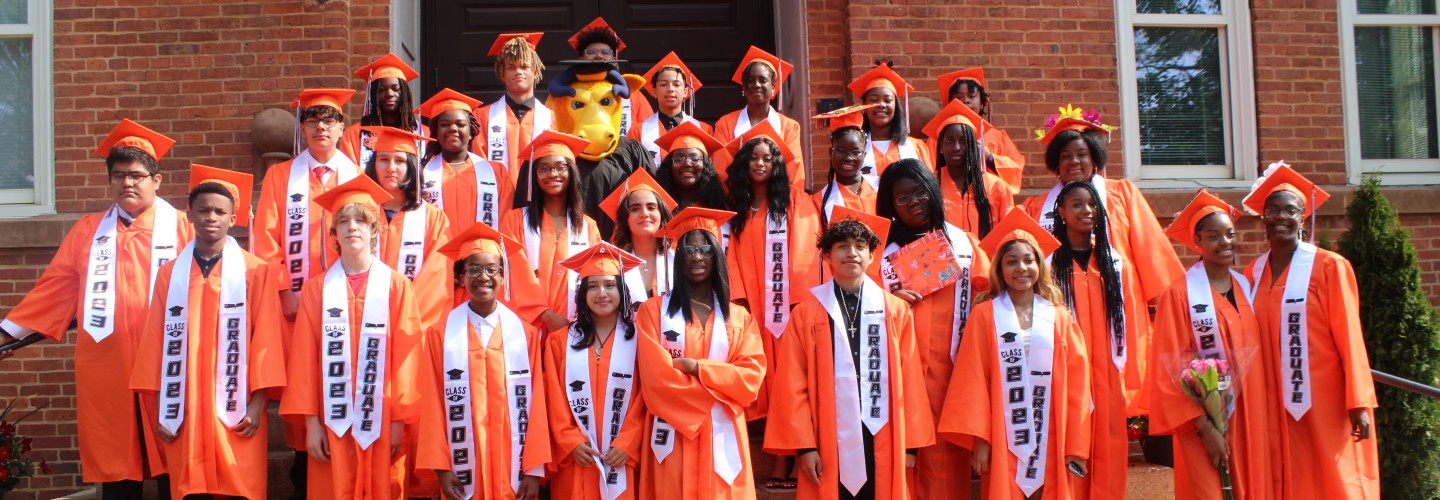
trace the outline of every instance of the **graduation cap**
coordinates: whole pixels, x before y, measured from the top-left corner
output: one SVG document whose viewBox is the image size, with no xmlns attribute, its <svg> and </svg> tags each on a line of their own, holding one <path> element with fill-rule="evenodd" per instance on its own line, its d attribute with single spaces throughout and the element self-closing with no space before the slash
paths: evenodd
<svg viewBox="0 0 1440 500">
<path fill-rule="evenodd" d="M 510 238 L 503 235 L 498 231 L 482 222 L 476 222 L 464 231 L 457 235 L 436 251 L 456 261 L 463 261 L 471 255 L 479 253 L 490 253 L 505 258 L 506 253 L 501 245 L 509 245 L 513 248 L 522 246 Z"/>
<path fill-rule="evenodd" d="M 845 206 L 837 205 L 832 210 L 828 227 L 833 227 L 841 221 L 852 220 L 860 223 L 879 238 L 879 244 L 874 250 L 878 251 L 886 247 L 891 220 Z"/>
<path fill-rule="evenodd" d="M 724 145 L 703 129 L 700 125 L 693 121 L 686 121 L 670 130 L 655 140 L 657 146 L 666 151 L 673 151 L 677 149 L 687 148 L 700 150 L 704 155 L 709 156 L 724 149 Z"/>
<path fill-rule="evenodd" d="M 1018 335 L 1016 332 L 1006 332 L 1002 334 L 1001 333 L 1001 337 L 1005 343 L 1014 343 Z"/>
<path fill-rule="evenodd" d="M 419 152 L 417 146 L 417 141 L 427 141 L 434 142 L 436 139 L 418 135 L 412 132 L 392 127 L 382 126 L 363 126 L 362 130 L 371 134 L 375 141 L 371 149 L 376 152 L 399 152 L 419 157 Z"/>
<path fill-rule="evenodd" d="M 1196 304 L 1191 307 L 1198 313 L 1203 313 L 1210 307 L 1206 304 Z"/>
<path fill-rule="evenodd" d="M 1059 241 L 1023 210 L 1013 208 L 991 231 L 980 243 L 981 248 L 996 261 L 1003 257 L 996 254 L 1002 245 L 1010 240 L 1025 239 L 1036 245 L 1042 254 L 1041 258 L 1055 251 L 1060 245 Z"/>
<path fill-rule="evenodd" d="M 571 47 L 578 52 L 583 52 L 586 47 L 580 45 L 581 40 L 584 36 L 589 35 L 593 32 L 604 32 L 614 39 L 617 45 L 613 48 L 617 58 L 619 53 L 627 47 L 610 25 L 601 17 L 597 17 L 567 40 Z"/>
<path fill-rule="evenodd" d="M 985 120 L 958 99 L 954 99 L 947 103 L 923 128 L 923 132 L 933 144 L 937 144 L 944 129 L 950 125 L 959 124 L 967 126 L 974 130 L 977 139 L 982 139 L 985 131 L 992 128 L 989 122 Z"/>
<path fill-rule="evenodd" d="M 568 258 L 559 264 L 563 267 L 576 272 L 579 278 L 583 279 L 591 276 L 621 276 L 626 272 L 644 263 L 643 259 L 621 249 L 605 241 L 601 241 L 592 245 L 587 249 Z"/>
<path fill-rule="evenodd" d="M 776 56 L 754 46 L 751 46 L 743 57 L 739 66 L 732 77 L 732 81 L 744 87 L 744 72 L 752 63 L 759 62 L 769 66 L 776 76 L 774 84 L 776 90 L 775 95 L 776 100 L 783 106 L 783 100 L 781 96 L 783 85 L 793 69 L 793 64 L 785 61 Z"/>
<path fill-rule="evenodd" d="M 126 118 L 121 120 L 96 149 L 96 154 L 103 158 L 108 157 L 112 149 L 119 147 L 134 147 L 144 151 L 156 160 L 161 159 L 175 144 L 174 140 Z"/>
<path fill-rule="evenodd" d="M 985 88 L 985 84 L 983 68 L 979 67 L 974 67 L 943 74 L 938 77 L 941 98 L 948 97 L 950 90 L 958 81 L 967 80 L 976 82 L 980 87 Z"/>
<path fill-rule="evenodd" d="M 672 211 L 679 205 L 644 168 L 637 168 L 620 186 L 602 201 L 599 205 L 606 215 L 617 221 L 619 220 L 620 206 L 621 202 L 628 197 L 630 193 L 637 191 L 649 191 L 655 193 L 660 203 Z"/>
<path fill-rule="evenodd" d="M 1239 211 L 1211 193 L 1202 188 L 1197 193 L 1195 197 L 1180 213 L 1176 215 L 1169 227 L 1165 229 L 1165 234 L 1172 239 L 1197 252 L 1201 251 L 1194 243 L 1194 235 L 1198 222 L 1205 217 L 1217 212 L 1225 213 L 1235 220 L 1239 217 Z"/>
<path fill-rule="evenodd" d="M 662 333 L 666 340 L 670 342 L 676 342 L 679 338 L 679 333 L 673 330 L 667 330 Z"/>
<path fill-rule="evenodd" d="M 344 310 L 340 308 L 331 308 L 326 310 L 326 311 L 332 318 L 336 317 L 340 317 L 340 315 Z"/>
<path fill-rule="evenodd" d="M 578 392 L 582 391 L 586 382 L 577 380 L 571 382 L 568 384 L 572 392 Z"/>
<path fill-rule="evenodd" d="M 367 82 L 372 82 L 378 79 L 387 78 L 396 78 L 402 81 L 411 81 L 420 75 L 396 55 L 392 53 L 388 53 L 372 63 L 355 71 L 355 77 L 365 78 Z"/>
<path fill-rule="evenodd" d="M 528 157 L 533 164 L 534 159 L 550 156 L 562 156 L 574 162 L 578 153 L 582 152 L 589 146 L 590 140 L 550 129 L 544 131 L 530 142 L 521 152 L 521 156 Z"/>
<path fill-rule="evenodd" d="M 782 159 L 788 162 L 790 158 L 795 158 L 794 153 L 787 146 L 782 134 L 773 127 L 767 119 L 753 126 L 739 137 L 734 138 L 731 142 L 725 145 L 725 151 L 733 157 L 738 155 L 740 150 L 753 139 L 763 137 L 769 139 L 777 145 Z"/>
<path fill-rule="evenodd" d="M 291 200 L 296 202 L 300 201 L 304 198 L 304 194 L 298 193 L 296 193 L 289 196 Z"/>
<path fill-rule="evenodd" d="M 708 232 L 714 236 L 718 242 L 721 237 L 719 228 L 737 213 L 729 211 L 711 209 L 695 206 L 690 206 L 679 211 L 666 225 L 661 228 L 661 237 L 674 241 L 680 241 L 689 231 L 700 230 Z"/>
<path fill-rule="evenodd" d="M 456 369 L 452 369 L 446 372 L 450 380 L 459 380 L 465 371 L 457 368 Z"/>
<path fill-rule="evenodd" d="M 859 104 L 841 108 L 813 116 L 812 118 L 824 126 L 828 126 L 829 130 L 834 132 L 847 127 L 861 128 L 864 120 L 863 111 L 873 107 L 879 106 L 878 102 L 868 104 Z"/>
<path fill-rule="evenodd" d="M 482 102 L 449 88 L 443 88 L 429 99 L 420 105 L 417 111 L 423 116 L 433 120 L 441 113 L 452 110 L 464 110 L 473 116 L 476 109 L 480 107 Z"/>
<path fill-rule="evenodd" d="M 367 175 L 360 175 L 314 198 L 313 202 L 332 214 L 338 212 L 340 208 L 353 204 L 358 204 L 370 211 L 378 220 L 384 220 L 380 206 L 394 198 Z"/>
<path fill-rule="evenodd" d="M 96 238 L 95 241 L 100 244 L 104 244 L 109 241 L 111 237 L 107 235 L 103 235 Z"/>
<path fill-rule="evenodd" d="M 686 83 L 690 90 L 690 96 L 693 98 L 695 94 L 703 85 L 689 68 L 684 63 L 675 52 L 671 51 L 663 57 L 642 76 L 646 81 L 645 88 L 653 96 L 658 94 L 658 90 L 655 85 L 654 78 L 662 69 L 669 67 L 679 68 L 684 75 Z"/>
<path fill-rule="evenodd" d="M 1078 132 L 1093 130 L 1103 132 L 1108 142 L 1111 131 L 1118 129 L 1118 127 L 1102 124 L 1100 120 L 1101 114 L 1094 110 L 1082 110 L 1067 104 L 1067 106 L 1059 108 L 1059 113 L 1050 117 L 1047 121 L 1044 128 L 1035 130 L 1039 143 L 1048 145 L 1059 133 L 1068 130 L 1074 130 Z"/>
<path fill-rule="evenodd" d="M 213 183 L 223 186 L 231 194 L 234 204 L 235 224 L 239 226 L 248 226 L 250 218 L 251 195 L 253 188 L 253 176 L 250 174 L 196 164 L 192 164 L 191 169 L 189 186 L 192 191 L 202 183 Z"/>
<path fill-rule="evenodd" d="M 319 89 L 304 89 L 295 100 L 291 102 L 291 107 L 297 108 L 297 115 L 302 109 L 318 106 L 326 106 L 331 107 L 343 113 L 343 107 L 357 91 L 350 89 L 340 89 L 323 88 Z"/>
<path fill-rule="evenodd" d="M 176 305 L 178 306 L 173 306 L 168 309 L 172 317 L 178 317 L 184 311 L 184 307 Z"/>
<path fill-rule="evenodd" d="M 848 89 L 858 97 L 863 98 L 870 89 L 881 88 L 888 89 L 897 97 L 906 97 L 913 88 L 887 64 L 879 64 L 859 77 L 848 85 Z"/>
<path fill-rule="evenodd" d="M 1289 191 L 1299 196 L 1302 201 L 1305 216 L 1311 216 L 1314 210 L 1327 201 L 1330 195 L 1295 170 L 1283 160 L 1269 165 L 1261 178 L 1256 181 L 1250 192 L 1243 200 L 1243 205 L 1255 215 L 1263 213 L 1265 201 L 1269 196 L 1277 191 Z"/>
<path fill-rule="evenodd" d="M 514 40 L 521 40 L 527 44 L 532 51 L 537 47 L 539 42 L 543 36 L 544 32 L 532 32 L 528 33 L 508 33 L 499 35 L 488 51 L 488 55 L 491 57 L 499 56 L 506 45 Z"/>
</svg>

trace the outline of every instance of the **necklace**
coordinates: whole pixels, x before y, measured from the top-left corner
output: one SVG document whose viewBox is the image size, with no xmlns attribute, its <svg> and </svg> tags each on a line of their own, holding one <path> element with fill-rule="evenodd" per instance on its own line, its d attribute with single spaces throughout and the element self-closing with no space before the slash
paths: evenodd
<svg viewBox="0 0 1440 500">
<path fill-rule="evenodd" d="M 842 315 L 846 325 L 847 335 L 851 340 L 855 340 L 858 335 L 860 314 L 859 308 L 857 303 L 853 316 L 850 311 L 850 306 L 846 297 L 846 293 L 841 289 L 839 294 L 842 307 Z M 864 289 L 857 291 L 857 302 L 859 302 L 860 296 Z"/>
<path fill-rule="evenodd" d="M 601 358 L 603 350 L 603 343 L 605 340 L 600 337 L 597 333 L 593 346 L 596 361 L 599 361 Z M 611 335 L 615 334 L 614 333 L 615 329 L 613 326 L 611 330 Z"/>
</svg>

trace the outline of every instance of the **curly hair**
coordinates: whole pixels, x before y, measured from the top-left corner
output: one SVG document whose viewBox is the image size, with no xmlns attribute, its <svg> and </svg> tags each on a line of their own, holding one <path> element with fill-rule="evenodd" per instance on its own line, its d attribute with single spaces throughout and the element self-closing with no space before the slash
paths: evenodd
<svg viewBox="0 0 1440 500">
<path fill-rule="evenodd" d="M 622 199 L 616 214 L 613 214 L 613 219 L 616 223 L 610 241 L 614 245 L 628 251 L 633 250 L 633 235 L 628 225 L 630 199 L 638 190 L 627 193 Z M 660 216 L 661 227 L 672 219 L 672 213 L 662 200 L 658 200 L 658 196 L 651 192 L 657 199 Z M 657 238 L 660 247 L 665 248 L 665 239 Z"/>
<path fill-rule="evenodd" d="M 974 111 L 987 121 L 991 121 L 990 95 L 986 89 L 974 80 L 962 79 L 956 81 L 951 86 L 946 93 L 947 98 L 946 102 L 957 99 L 959 94 L 963 89 L 972 92 L 979 92 L 981 100 L 981 109 Z"/>
<path fill-rule="evenodd" d="M 769 217 L 776 222 L 785 222 L 790 206 L 791 187 L 786 168 L 786 160 L 775 142 L 765 137 L 757 137 L 745 143 L 736 155 L 727 170 L 730 201 L 732 207 L 749 207 L 755 196 L 747 170 L 749 162 L 754 156 L 754 147 L 763 144 L 772 152 L 770 169 L 773 173 L 766 187 L 766 200 Z M 734 236 L 742 233 L 746 225 L 748 217 L 741 215 L 730 220 Z"/>
<path fill-rule="evenodd" d="M 1095 202 L 1095 226 L 1093 230 L 1094 241 L 1092 259 L 1097 265 L 1103 286 L 1105 307 L 1112 333 L 1118 336 L 1124 336 L 1124 300 L 1121 279 L 1111 262 L 1114 257 L 1114 252 L 1109 242 L 1107 209 L 1098 201 L 1101 199 L 1096 187 L 1087 180 L 1068 182 L 1057 196 L 1056 206 L 1051 208 L 1058 214 L 1068 194 L 1080 190 L 1087 191 Z M 1076 265 L 1068 234 L 1068 228 L 1063 217 L 1056 215 L 1052 232 L 1061 244 L 1052 256 L 1052 267 L 1055 281 L 1072 313 L 1075 309 L 1074 291 L 1071 279 L 1071 270 Z"/>
<path fill-rule="evenodd" d="M 824 230 L 820 236 L 817 246 L 824 254 L 829 254 L 834 244 L 853 239 L 865 242 L 871 252 L 876 251 L 880 242 L 879 237 L 861 222 L 851 219 L 846 219 L 834 223 Z"/>
<path fill-rule="evenodd" d="M 1104 173 L 1108 151 L 1106 136 L 1103 132 L 1091 129 L 1082 133 L 1074 130 L 1067 130 L 1059 132 L 1048 145 L 1045 154 L 1045 164 L 1048 170 L 1052 173 L 1058 174 L 1061 150 L 1076 139 L 1082 139 L 1089 150 L 1092 164 L 1096 173 Z"/>
<path fill-rule="evenodd" d="M 618 37 L 612 30 L 605 27 L 595 27 L 582 30 L 577 35 L 576 51 L 578 56 L 583 56 L 587 47 L 595 43 L 601 43 L 606 45 L 618 55 L 620 41 Z"/>
<path fill-rule="evenodd" d="M 612 277 L 616 279 L 620 298 L 618 312 L 618 324 L 622 324 L 625 328 L 624 340 L 630 340 L 634 338 L 636 330 L 634 322 L 635 308 L 631 305 L 628 288 L 625 284 L 623 276 L 593 276 L 580 278 L 580 282 L 576 289 L 574 300 L 576 311 L 576 318 L 570 330 L 573 342 L 571 349 L 583 349 L 594 345 L 598 340 L 598 336 L 595 330 L 594 315 L 590 309 L 586 299 L 591 278 L 599 278 Z"/>
<path fill-rule="evenodd" d="M 680 208 L 693 205 L 718 210 L 728 210 L 729 205 L 725 198 L 725 192 L 717 174 L 715 165 L 709 155 L 702 155 L 703 161 L 702 169 L 696 187 L 689 191 L 695 195 L 695 200 L 686 200 L 681 194 L 687 191 L 679 186 L 674 180 L 674 164 L 675 150 L 668 152 L 658 168 L 656 179 L 667 192 L 676 196 Z"/>
<path fill-rule="evenodd" d="M 529 63 L 535 72 L 537 81 L 543 73 L 545 67 L 539 55 L 531 45 L 522 37 L 517 37 L 508 41 L 502 48 L 494 63 L 494 71 L 497 79 L 503 79 L 506 63 Z"/>
</svg>

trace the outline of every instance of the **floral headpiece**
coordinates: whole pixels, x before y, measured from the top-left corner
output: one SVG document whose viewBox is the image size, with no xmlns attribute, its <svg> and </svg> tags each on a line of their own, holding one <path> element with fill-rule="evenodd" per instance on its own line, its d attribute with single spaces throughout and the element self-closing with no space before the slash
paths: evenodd
<svg viewBox="0 0 1440 500">
<path fill-rule="evenodd" d="M 1119 127 L 1101 124 L 1101 113 L 1095 109 L 1082 110 L 1067 103 L 1067 106 L 1059 108 L 1059 113 L 1048 118 L 1042 128 L 1034 130 L 1036 137 L 1043 144 L 1047 144 L 1060 132 L 1067 130 L 1083 131 L 1088 130 L 1102 130 L 1108 139 L 1111 132 Z"/>
</svg>

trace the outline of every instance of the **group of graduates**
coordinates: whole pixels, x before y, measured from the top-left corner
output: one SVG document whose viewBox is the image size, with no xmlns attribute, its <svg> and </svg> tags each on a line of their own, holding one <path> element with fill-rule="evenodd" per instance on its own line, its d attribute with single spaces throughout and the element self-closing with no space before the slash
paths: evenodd
<svg viewBox="0 0 1440 500">
<path fill-rule="evenodd" d="M 1286 165 L 1273 165 L 1243 203 L 1263 218 L 1269 252 L 1235 273 L 1237 209 L 1203 190 L 1165 231 L 1133 183 L 1104 177 L 1109 128 L 1094 114 L 1067 107 L 1036 133 L 1056 184 L 1045 194 L 1014 204 L 1024 160 L 1006 133 L 989 125 L 990 95 L 980 68 L 946 74 L 939 84 L 948 102 L 917 139 L 908 133 L 905 102 L 912 88 L 889 66 L 879 65 L 849 86 L 859 104 L 816 117 L 830 130 L 829 176 L 815 193 L 807 193 L 798 124 L 769 105 L 791 65 L 753 47 L 735 71 L 747 105 L 710 126 L 684 112 L 700 83 L 673 52 L 645 75 L 655 106 L 632 94 L 618 151 L 642 149 L 617 186 L 587 187 L 586 140 L 549 129 L 553 114 L 532 94 L 544 67 L 534 49 L 539 34 L 503 35 L 491 52 L 507 94 L 488 106 L 447 88 L 414 108 L 407 81 L 417 75 L 391 54 L 356 72 L 369 82 L 364 116 L 349 126 L 342 110 L 354 90 L 306 89 L 294 103 L 303 151 L 266 171 L 257 198 L 248 174 L 193 164 L 186 212 L 155 196 L 163 178 L 157 164 L 175 141 L 126 119 L 100 144 L 116 203 L 78 221 L 31 292 L 0 324 L 6 344 L 36 334 L 59 341 L 74 321 L 80 456 L 84 481 L 103 483 L 104 498 L 139 498 L 143 478 L 162 478 L 162 495 L 264 498 L 267 478 L 266 405 L 278 399 L 287 443 L 299 452 L 290 479 L 311 498 L 560 498 L 755 498 L 757 476 L 769 487 L 796 487 L 798 498 L 965 499 L 976 475 L 984 498 L 1124 498 L 1128 456 L 1126 417 L 1148 415 L 1151 434 L 1174 434 L 1178 498 L 1221 498 L 1220 469 L 1228 469 L 1236 499 L 1378 498 L 1378 473 L 1371 419 L 1376 402 L 1358 318 L 1355 276 L 1345 258 L 1302 241 L 1302 226 L 1328 195 Z M 1228 426 L 1217 426 L 1183 389 L 1178 367 L 1195 357 L 1227 360 L 1236 397 Z M 624 44 L 599 19 L 570 41 L 580 57 L 615 61 Z M 766 453 L 778 455 L 769 474 L 752 471 L 752 432 Z M 1199 259 L 1186 271 L 1166 236 L 1195 251 Z M 249 251 L 228 235 L 233 225 L 250 226 Z"/>
</svg>

